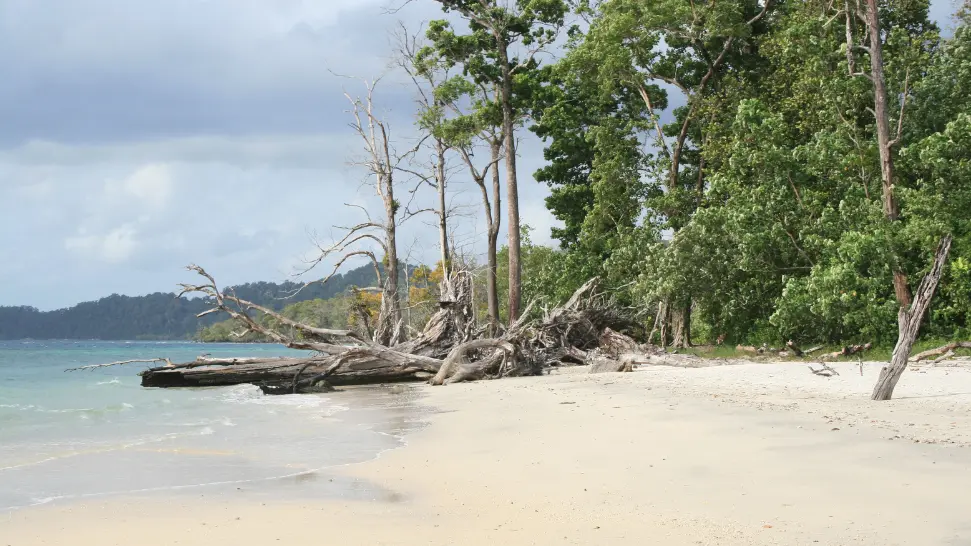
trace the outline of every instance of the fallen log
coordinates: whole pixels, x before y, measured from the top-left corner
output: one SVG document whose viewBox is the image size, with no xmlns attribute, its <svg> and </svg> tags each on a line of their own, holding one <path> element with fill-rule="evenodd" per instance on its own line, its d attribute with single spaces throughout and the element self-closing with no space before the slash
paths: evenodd
<svg viewBox="0 0 971 546">
<path fill-rule="evenodd" d="M 633 372 L 633 358 L 612 357 L 598 349 L 591 352 L 588 362 L 590 365 L 589 373 L 593 374 L 623 372 Z"/>
<path fill-rule="evenodd" d="M 955 352 L 953 350 L 949 350 L 943 355 L 934 360 L 932 364 L 936 366 L 946 361 L 955 356 Z"/>
<path fill-rule="evenodd" d="M 855 345 L 843 347 L 840 351 L 824 354 L 819 357 L 820 360 L 825 360 L 834 359 L 846 356 L 850 356 L 870 350 L 872 347 L 872 342 L 860 345 Z"/>
<path fill-rule="evenodd" d="M 209 298 L 213 307 L 199 316 L 221 312 L 238 321 L 246 332 L 256 332 L 289 348 L 314 351 L 314 356 L 291 358 L 198 358 L 192 362 L 176 365 L 164 359 L 147 361 L 166 363 L 139 373 L 144 387 L 203 387 L 252 383 L 260 386 L 264 393 L 277 394 L 326 391 L 334 386 L 430 380 L 436 385 L 487 378 L 541 374 L 545 366 L 586 362 L 591 351 L 603 345 L 608 354 L 620 357 L 619 369 L 631 370 L 644 355 L 632 354 L 656 351 L 652 346 L 642 346 L 622 332 L 638 328 L 634 321 L 597 290 L 598 278 L 591 279 L 575 292 L 565 305 L 544 312 L 540 318 L 532 318 L 533 303 L 526 307 L 520 319 L 497 338 L 471 339 L 477 332 L 473 316 L 471 275 L 459 273 L 447 282 L 439 310 L 417 338 L 388 348 L 348 330 L 333 330 L 314 327 L 291 320 L 272 310 L 220 291 L 213 277 L 200 267 L 191 265 L 189 269 L 207 281 L 200 285 L 182 284 L 182 294 L 197 293 Z M 254 310 L 299 333 L 297 337 L 276 330 L 249 314 Z"/>
<path fill-rule="evenodd" d="M 958 349 L 971 349 L 971 341 L 964 341 L 960 342 L 953 342 L 937 348 L 925 351 L 911 357 L 909 362 L 919 362 L 926 359 L 939 356 Z"/>
<path fill-rule="evenodd" d="M 511 343 L 502 339 L 481 339 L 464 343 L 454 348 L 442 364 L 436 374 L 428 383 L 435 385 L 451 384 L 456 382 L 477 380 L 492 375 L 497 377 L 503 375 L 503 369 L 508 361 L 516 359 L 516 347 Z M 491 354 L 485 356 L 474 362 L 467 357 L 471 351 L 490 350 Z"/>
<path fill-rule="evenodd" d="M 439 371 L 442 361 L 418 355 L 408 355 L 385 348 L 368 348 L 351 348 L 338 356 L 318 356 L 306 358 L 247 359 L 245 364 L 208 364 L 153 368 L 140 373 L 143 387 L 195 387 L 231 385 L 249 383 L 271 386 L 291 385 L 291 391 L 301 392 L 325 377 L 328 384 L 336 386 L 413 381 L 425 381 Z M 299 381 L 299 377 L 306 375 L 307 380 Z M 330 368 L 339 362 L 339 367 Z"/>
</svg>

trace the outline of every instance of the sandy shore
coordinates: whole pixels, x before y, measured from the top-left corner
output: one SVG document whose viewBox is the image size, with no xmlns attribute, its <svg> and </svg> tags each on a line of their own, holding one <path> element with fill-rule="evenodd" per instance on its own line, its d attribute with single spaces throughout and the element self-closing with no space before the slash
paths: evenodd
<svg viewBox="0 0 971 546">
<path fill-rule="evenodd" d="M 421 389 L 433 411 L 425 428 L 409 437 L 409 445 L 367 463 L 343 468 L 342 473 L 384 493 L 371 501 L 258 501 L 230 494 L 118 499 L 33 509 L 0 515 L 0 546 L 55 545 L 239 545 L 462 544 L 857 545 L 971 545 L 971 370 L 934 368 L 906 372 L 892 403 L 872 403 L 867 399 L 880 365 L 867 364 L 863 378 L 855 364 L 838 364 L 839 378 L 815 377 L 801 364 L 753 364 L 699 369 L 647 368 L 628 374 L 586 375 L 583 368 L 550 376 Z"/>
</svg>

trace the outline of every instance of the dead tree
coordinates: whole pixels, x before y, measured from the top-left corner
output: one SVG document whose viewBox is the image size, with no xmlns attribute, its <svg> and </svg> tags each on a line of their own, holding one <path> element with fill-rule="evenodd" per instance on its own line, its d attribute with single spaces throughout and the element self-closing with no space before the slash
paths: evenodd
<svg viewBox="0 0 971 546">
<path fill-rule="evenodd" d="M 874 106 L 871 111 L 875 118 L 881 177 L 883 212 L 889 222 L 900 221 L 900 204 L 894 191 L 898 182 L 895 167 L 895 150 L 900 146 L 903 135 L 904 114 L 909 91 L 908 84 L 909 78 L 905 77 L 895 135 L 891 133 L 890 116 L 891 105 L 887 87 L 883 54 L 883 37 L 877 0 L 865 0 L 863 5 L 856 0 L 847 0 L 845 7 L 848 70 L 851 76 L 864 76 L 874 87 Z M 925 314 L 932 300 L 948 257 L 952 240 L 951 235 L 945 235 L 939 243 L 930 271 L 922 280 L 916 294 L 912 294 L 908 279 L 898 257 L 893 269 L 893 285 L 898 307 L 898 338 L 890 364 L 882 370 L 872 394 L 872 400 L 889 400 L 898 381 L 907 367 L 908 360 Z M 863 51 L 869 58 L 869 72 L 856 72 L 855 51 Z M 863 25 L 861 45 L 855 45 L 856 25 L 859 20 Z"/>
<path fill-rule="evenodd" d="M 203 284 L 182 284 L 180 296 L 192 294 L 205 296 L 211 304 L 210 309 L 200 314 L 199 318 L 210 314 L 225 313 L 242 325 L 243 331 L 237 333 L 257 332 L 275 342 L 292 349 L 313 351 L 319 355 L 318 368 L 329 371 L 328 376 L 338 380 L 337 384 L 360 383 L 375 383 L 425 378 L 436 374 L 441 364 L 441 360 L 417 354 L 410 354 L 375 342 L 351 331 L 318 328 L 294 321 L 270 309 L 221 291 L 212 276 L 199 266 L 192 265 L 187 268 L 205 279 Z M 147 386 L 178 386 L 171 383 L 173 377 L 209 377 L 197 384 L 231 384 L 293 377 L 297 369 L 307 362 L 256 362 L 251 360 L 246 362 L 201 361 L 204 365 L 217 370 L 201 369 L 189 374 L 179 368 L 191 368 L 195 366 L 168 367 L 151 370 L 150 377 L 168 377 L 159 384 L 147 383 L 143 375 L 143 384 Z M 263 324 L 253 312 L 273 318 L 277 323 L 296 332 L 299 336 L 293 337 Z M 225 372 L 225 366 L 233 366 L 232 372 Z M 338 363 L 333 370 L 329 368 Z"/>
<path fill-rule="evenodd" d="M 897 383 L 908 365 L 908 361 L 913 344 L 919 332 L 920 325 L 933 297 L 942 275 L 952 241 L 950 236 L 946 236 L 938 248 L 935 257 L 931 270 L 923 279 L 909 306 L 901 305 L 898 314 L 898 327 L 899 331 L 898 340 L 889 366 L 882 369 L 877 383 L 873 389 L 872 400 L 889 400 Z"/>
<path fill-rule="evenodd" d="M 387 346 L 402 342 L 405 336 L 399 287 L 399 269 L 397 235 L 398 225 L 412 215 L 407 211 L 403 211 L 395 195 L 395 172 L 409 154 L 399 156 L 394 152 L 387 123 L 375 113 L 374 92 L 379 79 L 372 82 L 364 80 L 367 95 L 363 99 L 345 92 L 353 120 L 349 125 L 363 144 L 365 154 L 362 159 L 353 163 L 365 168 L 368 174 L 368 182 L 383 205 L 384 219 L 374 219 L 366 208 L 358 205 L 348 205 L 363 211 L 367 220 L 351 227 L 336 226 L 347 232 L 338 242 L 326 247 L 318 243 L 318 254 L 301 273 L 309 271 L 328 259 L 336 257 L 337 261 L 332 271 L 321 282 L 326 283 L 351 257 L 360 256 L 368 258 L 374 267 L 377 279 L 376 289 L 382 293 L 380 312 L 374 328 L 373 342 Z M 362 245 L 376 245 L 383 254 L 380 258 L 369 248 Z M 382 262 L 386 273 L 381 276 Z"/>
<path fill-rule="evenodd" d="M 439 358 L 443 358 L 447 356 L 452 347 L 471 340 L 475 330 L 475 323 L 473 315 L 473 277 L 468 271 L 456 271 L 448 282 L 444 282 L 439 302 L 439 309 L 429 320 L 424 329 L 417 337 L 394 347 L 397 351 Z"/>
</svg>

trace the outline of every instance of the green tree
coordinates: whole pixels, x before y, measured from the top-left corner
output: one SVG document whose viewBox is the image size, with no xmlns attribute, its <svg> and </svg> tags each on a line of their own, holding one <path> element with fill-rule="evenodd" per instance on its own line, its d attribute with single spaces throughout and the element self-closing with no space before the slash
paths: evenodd
<svg viewBox="0 0 971 546">
<path fill-rule="evenodd" d="M 515 129 L 524 112 L 522 95 L 529 95 L 530 88 L 521 84 L 525 75 L 538 67 L 537 55 L 555 40 L 568 10 L 564 0 L 517 0 L 513 2 L 499 2 L 495 0 L 437 0 L 446 12 L 456 12 L 465 19 L 469 27 L 468 34 L 456 34 L 447 20 L 433 21 L 427 35 L 444 57 L 462 65 L 465 73 L 477 83 L 495 85 L 499 91 L 505 154 L 509 248 L 508 265 L 509 287 L 508 310 L 510 321 L 518 317 L 522 300 L 520 226 Z"/>
</svg>

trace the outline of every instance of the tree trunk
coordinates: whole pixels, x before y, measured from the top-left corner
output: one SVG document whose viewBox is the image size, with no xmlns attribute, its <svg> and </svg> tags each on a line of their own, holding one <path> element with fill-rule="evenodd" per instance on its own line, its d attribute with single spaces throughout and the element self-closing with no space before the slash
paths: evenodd
<svg viewBox="0 0 971 546">
<path fill-rule="evenodd" d="M 659 303 L 659 332 L 660 340 L 659 345 L 663 348 L 667 348 L 669 336 L 670 311 L 670 307 L 667 301 Z"/>
<path fill-rule="evenodd" d="M 671 319 L 673 331 L 673 337 L 672 346 L 675 348 L 686 348 L 690 347 L 690 331 L 691 309 L 690 303 L 686 305 L 679 305 L 673 308 L 671 312 Z"/>
<path fill-rule="evenodd" d="M 515 122 L 512 101 L 512 69 L 509 64 L 508 46 L 500 36 L 497 43 L 502 73 L 501 100 L 506 157 L 505 162 L 507 179 L 509 272 L 508 317 L 509 324 L 513 324 L 520 317 L 521 295 L 521 252 L 518 186 L 516 164 L 516 149 L 514 128 Z"/>
<path fill-rule="evenodd" d="M 889 400 L 897 383 L 906 368 L 912 347 L 919 332 L 920 325 L 933 297 L 950 249 L 951 239 L 949 235 L 943 238 L 938 248 L 931 271 L 921 282 L 916 299 L 911 293 L 907 277 L 899 265 L 894 265 L 893 280 L 895 295 L 900 307 L 898 313 L 898 339 L 889 367 L 883 369 L 872 394 L 872 400 Z M 870 65 L 870 78 L 874 87 L 874 106 L 881 171 L 883 210 L 890 222 L 898 221 L 900 213 L 899 205 L 893 193 L 895 180 L 893 149 L 897 140 L 891 140 L 888 109 L 888 98 L 885 78 L 878 4 L 877 0 L 867 0 L 866 23 L 868 28 Z"/>
<path fill-rule="evenodd" d="M 491 150 L 491 157 L 494 165 L 492 173 L 493 201 L 491 209 L 492 216 L 489 220 L 488 231 L 488 255 L 487 290 L 488 308 L 490 327 L 490 335 L 495 336 L 498 332 L 498 327 L 500 323 L 500 313 L 497 276 L 498 268 L 497 254 L 498 250 L 498 238 L 501 222 L 501 181 L 498 167 L 501 151 L 501 142 L 493 141 L 490 146 Z M 487 215 L 491 211 L 487 210 Z"/>
<path fill-rule="evenodd" d="M 448 240 L 447 223 L 446 185 L 445 174 L 445 164 L 446 160 L 444 142 L 440 139 L 436 139 L 437 164 L 436 167 L 436 177 L 438 197 L 439 235 L 443 275 L 443 279 L 447 280 L 450 278 L 451 258 Z"/>
<path fill-rule="evenodd" d="M 403 341 L 402 317 L 399 290 L 399 267 L 396 242 L 396 203 L 394 199 L 393 186 L 391 177 L 388 173 L 385 180 L 384 201 L 387 216 L 386 235 L 387 253 L 385 257 L 386 263 L 386 276 L 382 294 L 381 309 L 377 326 L 375 330 L 374 341 L 380 345 L 389 346 L 395 345 Z"/>
<path fill-rule="evenodd" d="M 931 302 L 942 275 L 952 242 L 952 238 L 949 234 L 943 238 L 938 247 L 931 270 L 924 278 L 911 305 L 907 307 L 901 306 L 898 315 L 898 340 L 893 353 L 890 366 L 882 369 L 877 383 L 872 394 L 872 399 L 879 401 L 890 400 L 896 385 L 908 365 L 909 356 L 913 345 L 919 332 L 921 322 Z"/>
<path fill-rule="evenodd" d="M 884 212 L 891 221 L 897 220 L 899 216 L 899 207 L 893 194 L 894 166 L 892 154 L 888 110 L 888 102 L 882 53 L 881 35 L 877 0 L 867 0 L 867 11 L 866 16 L 870 39 L 869 54 L 871 58 L 871 75 L 874 88 L 874 110 L 877 128 L 878 145 L 881 169 Z"/>
</svg>

